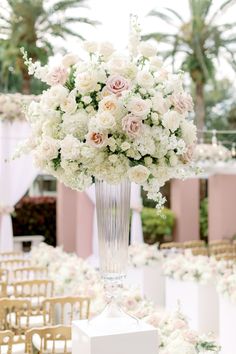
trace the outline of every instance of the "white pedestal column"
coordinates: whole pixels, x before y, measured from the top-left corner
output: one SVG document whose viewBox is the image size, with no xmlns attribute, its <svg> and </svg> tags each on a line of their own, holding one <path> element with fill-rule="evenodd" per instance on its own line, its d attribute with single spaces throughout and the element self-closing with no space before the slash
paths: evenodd
<svg viewBox="0 0 236 354">
<path fill-rule="evenodd" d="M 101 329 L 96 329 L 89 325 L 87 320 L 80 321 L 74 321 L 72 325 L 72 354 L 142 354 L 146 353 L 151 354 L 158 354 L 158 339 L 157 330 L 153 327 L 141 321 L 138 325 L 125 331 L 112 331 L 106 332 Z"/>
<path fill-rule="evenodd" d="M 166 277 L 166 308 L 171 311 L 176 309 L 179 303 L 181 308 L 181 312 L 185 315 L 188 321 L 191 328 L 201 333 L 215 332 L 213 334 L 219 334 L 219 304 L 218 295 L 216 291 L 215 287 L 212 283 L 204 285 L 192 282 L 179 281 Z"/>
<path fill-rule="evenodd" d="M 161 262 L 159 262 L 154 265 L 150 266 L 136 267 L 129 267 L 127 275 L 126 284 L 130 286 L 134 286 L 139 287 L 143 296 L 152 301 L 159 307 L 165 307 L 165 278 L 162 271 Z"/>
<path fill-rule="evenodd" d="M 221 296 L 220 297 L 220 302 L 219 300 L 220 306 L 219 305 L 220 311 L 219 331 L 220 343 L 221 347 L 222 345 L 221 354 L 235 354 L 236 350 L 236 337 L 235 332 L 236 310 L 236 305 L 230 302 L 230 300 L 226 299 Z"/>
</svg>

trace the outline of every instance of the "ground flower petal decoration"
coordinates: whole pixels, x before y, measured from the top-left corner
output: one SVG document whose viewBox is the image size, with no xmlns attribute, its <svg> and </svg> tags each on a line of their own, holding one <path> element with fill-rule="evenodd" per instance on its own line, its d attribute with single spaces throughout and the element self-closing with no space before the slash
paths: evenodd
<svg viewBox="0 0 236 354">
<path fill-rule="evenodd" d="M 29 73 L 50 86 L 44 91 L 39 102 L 32 102 L 28 110 L 28 119 L 32 127 L 32 135 L 28 142 L 28 148 L 33 151 L 34 159 L 38 167 L 53 175 L 71 188 L 82 191 L 89 187 L 96 178 L 112 184 L 118 183 L 127 176 L 133 182 L 140 184 L 148 193 L 148 197 L 156 201 L 158 208 L 165 201 L 159 191 L 166 181 L 172 178 L 182 178 L 188 175 L 191 156 L 196 140 L 196 127 L 188 118 L 189 112 L 193 110 L 192 97 L 183 89 L 183 73 L 173 74 L 168 71 L 156 55 L 156 50 L 151 44 L 140 42 L 140 30 L 137 22 L 133 19 L 128 51 L 126 55 L 116 52 L 111 43 L 84 42 L 83 48 L 87 54 L 87 60 L 80 59 L 77 55 L 67 54 L 56 67 L 42 66 L 38 62 L 33 63 L 24 52 L 25 62 L 29 69 Z"/>
<path fill-rule="evenodd" d="M 155 308 L 152 302 L 148 301 L 141 296 L 139 290 L 130 288 L 128 289 L 123 289 L 119 297 L 123 308 L 138 318 L 143 320 L 157 328 L 159 333 L 159 354 L 182 354 L 186 353 L 191 354 L 208 354 L 219 353 L 220 348 L 212 338 L 208 336 L 200 336 L 190 329 L 186 320 L 179 311 L 170 314 Z M 85 261 L 79 258 L 74 254 L 65 253 L 62 248 L 58 247 L 54 248 L 43 243 L 36 248 L 32 248 L 31 255 L 34 265 L 48 267 L 49 277 L 55 281 L 55 289 L 56 295 L 73 295 L 88 296 L 92 297 L 91 308 L 92 315 L 99 313 L 104 306 L 105 301 L 103 284 L 99 274 L 94 268 Z"/>
</svg>

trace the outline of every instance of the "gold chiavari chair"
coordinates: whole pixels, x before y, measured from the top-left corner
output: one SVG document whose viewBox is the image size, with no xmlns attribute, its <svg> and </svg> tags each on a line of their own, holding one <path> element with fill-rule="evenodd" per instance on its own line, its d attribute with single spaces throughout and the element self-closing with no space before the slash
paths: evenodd
<svg viewBox="0 0 236 354">
<path fill-rule="evenodd" d="M 1 269 L 0 267 L 0 281 L 8 282 L 8 270 L 6 269 Z"/>
<path fill-rule="evenodd" d="M 219 240 L 213 240 L 208 243 L 209 247 L 220 246 L 226 245 L 230 245 L 231 244 L 231 240 L 227 239 L 223 239 Z"/>
<path fill-rule="evenodd" d="M 183 243 L 183 244 L 185 248 L 193 248 L 197 247 L 195 248 L 205 247 L 206 245 L 205 241 L 201 240 L 195 240 L 191 241 L 187 241 Z"/>
<path fill-rule="evenodd" d="M 222 254 L 229 253 L 233 254 L 236 253 L 236 250 L 235 245 L 229 244 L 225 244 L 227 245 L 222 245 L 211 247 L 210 246 L 209 251 L 210 255 L 217 255 Z"/>
<path fill-rule="evenodd" d="M 215 256 L 216 260 L 221 261 L 219 260 L 231 261 L 233 262 L 232 265 L 235 261 L 236 263 L 236 254 L 234 253 L 221 253 L 223 254 L 219 254 Z"/>
<path fill-rule="evenodd" d="M 52 280 L 44 279 L 38 279 L 34 280 L 28 280 L 16 282 L 13 283 L 13 296 L 16 298 L 27 298 L 30 300 L 33 307 L 39 307 L 41 308 L 42 303 L 46 298 L 53 297 L 54 293 L 54 283 Z"/>
<path fill-rule="evenodd" d="M 0 298 L 7 297 L 7 283 L 5 282 L 1 282 L 0 280 Z"/>
<path fill-rule="evenodd" d="M 47 318 L 50 324 L 51 325 L 55 325 L 59 324 L 64 325 L 71 325 L 73 320 L 80 320 L 89 318 L 90 306 L 90 299 L 86 297 L 67 296 L 65 297 L 55 297 L 48 299 L 44 300 L 42 305 L 44 318 L 46 324 Z M 48 318 L 49 314 L 49 320 Z"/>
<path fill-rule="evenodd" d="M 0 261 L 10 260 L 19 259 L 23 259 L 25 256 L 26 255 L 22 252 L 0 252 Z"/>
<path fill-rule="evenodd" d="M 6 331 L 0 331 L 0 354 L 25 354 L 26 350 L 26 346 L 25 342 L 19 343 L 15 343 L 14 337 L 14 333 L 13 332 L 9 330 L 4 330 Z"/>
<path fill-rule="evenodd" d="M 200 255 L 204 256 L 208 256 L 209 254 L 208 248 L 206 247 L 195 247 L 191 249 L 192 255 L 196 256 Z"/>
<path fill-rule="evenodd" d="M 8 260 L 0 261 L 0 269 L 6 269 L 8 272 L 8 283 L 12 283 L 14 281 L 14 277 L 13 272 L 15 269 L 25 267 L 29 267 L 31 262 L 29 261 L 31 260 L 23 259 L 10 259 Z"/>
<path fill-rule="evenodd" d="M 54 326 L 39 328 L 31 329 L 26 332 L 26 350 L 27 354 L 34 354 L 34 348 L 36 348 L 39 354 L 70 354 L 72 353 L 71 332 L 71 326 L 65 326 L 57 325 L 59 326 Z"/>
<path fill-rule="evenodd" d="M 184 247 L 183 243 L 177 242 L 165 242 L 167 243 L 163 243 L 160 245 L 160 249 L 168 249 L 175 248 L 180 249 L 184 248 Z"/>
<path fill-rule="evenodd" d="M 32 280 L 43 279 L 47 279 L 48 275 L 48 269 L 44 267 L 37 267 L 31 266 L 33 267 L 24 267 L 16 269 L 13 272 L 13 276 L 15 281 Z"/>
<path fill-rule="evenodd" d="M 42 327 L 44 323 L 44 319 L 42 313 L 40 313 L 40 310 L 32 308 L 31 302 L 27 299 L 20 299 L 0 298 L 0 330 L 12 330 L 14 333 L 16 341 L 19 343 L 25 342 L 25 331 L 31 328 L 36 327 Z"/>
</svg>

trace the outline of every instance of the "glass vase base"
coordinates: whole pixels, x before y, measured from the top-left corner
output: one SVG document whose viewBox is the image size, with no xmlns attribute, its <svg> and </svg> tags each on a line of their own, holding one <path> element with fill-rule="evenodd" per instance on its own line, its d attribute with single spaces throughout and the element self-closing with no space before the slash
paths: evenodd
<svg viewBox="0 0 236 354">
<path fill-rule="evenodd" d="M 100 314 L 90 320 L 89 321 L 89 326 L 97 331 L 102 332 L 108 333 L 119 332 L 127 332 L 136 328 L 139 326 L 139 320 L 133 316 L 127 313 L 115 302 L 110 302 Z"/>
</svg>

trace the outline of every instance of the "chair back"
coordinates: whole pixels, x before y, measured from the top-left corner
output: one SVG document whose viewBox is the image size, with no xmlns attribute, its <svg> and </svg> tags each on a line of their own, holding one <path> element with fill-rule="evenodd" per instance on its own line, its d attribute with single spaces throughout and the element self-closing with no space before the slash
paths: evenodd
<svg viewBox="0 0 236 354">
<path fill-rule="evenodd" d="M 68 341 L 71 341 L 71 327 L 67 326 L 57 325 L 59 326 L 54 326 L 38 328 L 31 329 L 26 332 L 26 350 L 27 354 L 34 354 L 34 350 L 35 346 L 37 350 L 40 354 L 59 354 L 57 353 L 66 354 L 71 354 L 71 348 L 68 348 Z"/>
<path fill-rule="evenodd" d="M 4 330 L 6 331 L 0 331 L 0 354 L 12 354 L 12 350 L 14 334 L 13 332 L 9 330 Z"/>
<path fill-rule="evenodd" d="M 90 306 L 90 299 L 86 297 L 67 296 L 65 297 L 54 297 L 49 299 L 45 299 L 43 302 L 42 309 L 43 307 L 44 324 L 49 323 L 52 325 L 62 324 L 65 325 L 71 325 L 73 320 L 80 320 L 89 318 Z M 48 314 L 49 316 L 49 321 L 48 318 Z"/>
<path fill-rule="evenodd" d="M 48 269 L 43 267 L 37 267 L 31 266 L 33 267 L 24 267 L 16 269 L 13 272 L 13 276 L 15 281 L 31 280 L 46 279 L 48 276 Z"/>
<path fill-rule="evenodd" d="M 6 330 L 10 329 L 16 334 L 20 335 L 24 335 L 26 330 L 29 328 L 29 320 L 32 313 L 31 306 L 31 302 L 26 299 L 20 299 L 0 298 L 0 330 Z"/>
<path fill-rule="evenodd" d="M 205 247 L 206 245 L 205 241 L 201 240 L 193 240 L 191 241 L 187 241 L 183 243 L 184 247 L 187 248 L 193 248 L 197 247 L 195 248 Z"/>
<path fill-rule="evenodd" d="M 22 252 L 0 252 L 0 261 L 10 260 L 19 259 L 23 259 L 24 257 L 24 253 Z"/>
<path fill-rule="evenodd" d="M 0 268 L 0 281 L 7 282 L 8 282 L 8 277 L 9 279 L 8 274 L 9 273 L 7 269 L 4 269 Z"/>
<path fill-rule="evenodd" d="M 8 297 L 7 296 L 7 283 L 5 282 L 1 282 L 0 280 L 0 298 Z"/>
<path fill-rule="evenodd" d="M 165 242 L 167 243 L 163 243 L 160 245 L 160 249 L 166 249 L 179 248 L 177 249 L 181 248 L 185 248 L 184 247 L 183 243 L 177 242 Z"/>
<path fill-rule="evenodd" d="M 10 283 L 14 281 L 14 277 L 13 272 L 15 269 L 25 267 L 29 267 L 31 262 L 29 261 L 31 260 L 20 258 L 22 259 L 15 259 L 1 260 L 0 263 L 0 268 L 8 270 L 8 282 L 10 282 Z"/>
<path fill-rule="evenodd" d="M 209 254 L 208 248 L 206 247 L 195 247 L 191 249 L 192 255 L 196 256 L 200 255 L 204 256 L 208 256 Z"/>
<path fill-rule="evenodd" d="M 52 297 L 54 293 L 54 282 L 51 280 L 43 279 L 45 280 L 39 279 L 35 279 L 37 280 L 28 280 L 16 282 L 13 283 L 13 294 L 15 298 L 27 298 L 31 300 L 34 307 L 36 307 L 41 306 L 42 302 L 45 298 Z"/>
</svg>

